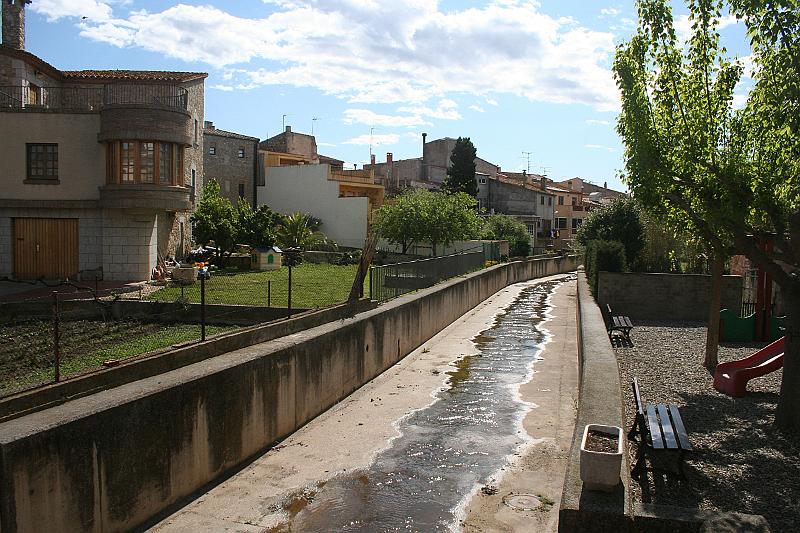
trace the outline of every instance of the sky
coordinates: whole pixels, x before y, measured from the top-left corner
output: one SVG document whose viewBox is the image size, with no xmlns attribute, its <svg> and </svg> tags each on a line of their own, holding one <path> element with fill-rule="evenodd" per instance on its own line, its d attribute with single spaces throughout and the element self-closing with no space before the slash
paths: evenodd
<svg viewBox="0 0 800 533">
<path fill-rule="evenodd" d="M 470 137 L 479 156 L 509 171 L 541 172 L 556 180 L 578 177 L 625 191 L 619 179 L 623 153 L 615 128 L 619 99 L 611 71 L 615 47 L 635 32 L 636 16 L 633 1 L 545 0 L 541 1 L 501 0 L 478 2 L 443 0 L 215 0 L 174 2 L 137 0 L 34 0 L 27 10 L 27 49 L 61 70 L 103 69 L 206 71 L 205 117 L 219 128 L 265 139 L 281 132 L 284 126 L 316 136 L 319 152 L 361 166 L 374 152 L 379 163 L 392 151 L 395 160 L 420 156 L 422 131 L 432 140 L 443 137 Z M 743 26 L 730 16 L 723 16 L 720 33 L 731 54 L 747 60 L 748 51 Z M 678 34 L 690 31 L 685 7 L 680 1 L 674 4 Z M 737 91 L 741 103 L 752 80 L 744 79 Z"/>
</svg>

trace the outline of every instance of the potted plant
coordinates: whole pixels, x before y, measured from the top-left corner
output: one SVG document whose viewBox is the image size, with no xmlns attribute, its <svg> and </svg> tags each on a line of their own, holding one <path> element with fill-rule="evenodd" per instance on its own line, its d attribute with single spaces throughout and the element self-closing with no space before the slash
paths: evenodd
<svg viewBox="0 0 800 533">
<path fill-rule="evenodd" d="M 622 460 L 623 447 L 622 431 L 621 427 L 596 424 L 589 424 L 585 426 L 580 452 L 580 475 L 585 487 L 590 490 L 612 491 L 620 482 L 620 472 Z"/>
</svg>

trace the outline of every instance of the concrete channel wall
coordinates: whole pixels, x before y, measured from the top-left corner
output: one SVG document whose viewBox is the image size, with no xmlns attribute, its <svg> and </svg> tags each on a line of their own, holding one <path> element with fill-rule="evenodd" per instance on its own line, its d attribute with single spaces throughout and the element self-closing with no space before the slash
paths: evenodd
<svg viewBox="0 0 800 533">
<path fill-rule="evenodd" d="M 624 315 L 636 320 L 664 320 L 707 321 L 710 301 L 711 276 L 694 274 L 648 273 L 626 273 L 600 272 L 598 278 L 598 300 L 601 305 L 610 304 L 615 315 Z M 722 308 L 732 309 L 738 316 L 741 307 L 742 297 L 742 276 L 723 276 Z"/>
<path fill-rule="evenodd" d="M 585 274 L 581 269 L 578 274 L 578 303 L 577 307 L 579 372 L 580 376 L 578 411 L 559 513 L 559 532 L 567 533 L 590 531 L 600 533 L 614 533 L 627 531 L 630 523 L 629 482 L 627 445 L 622 446 L 625 451 L 620 471 L 621 484 L 612 492 L 591 491 L 584 488 L 580 476 L 580 447 L 585 425 L 592 423 L 623 427 L 623 439 L 627 432 L 624 418 L 623 399 L 617 360 L 607 334 L 600 309 L 593 299 Z"/>
<path fill-rule="evenodd" d="M 92 394 L 0 424 L 0 532 L 128 531 L 149 523 L 154 517 L 281 440 L 385 370 L 486 298 L 511 283 L 575 270 L 577 258 L 564 256 L 498 265 L 398 299 L 345 320 L 330 323 Z"/>
</svg>

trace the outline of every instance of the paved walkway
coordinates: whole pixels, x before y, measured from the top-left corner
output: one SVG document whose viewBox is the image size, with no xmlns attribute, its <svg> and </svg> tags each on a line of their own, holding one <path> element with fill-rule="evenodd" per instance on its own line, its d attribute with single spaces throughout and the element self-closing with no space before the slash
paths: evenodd
<svg viewBox="0 0 800 533">
<path fill-rule="evenodd" d="M 538 280 L 505 288 L 480 304 L 393 367 L 311 422 L 246 467 L 154 527 L 155 532 L 288 532 L 281 524 L 310 501 L 302 495 L 312 493 L 328 479 L 341 473 L 366 468 L 378 452 L 385 448 L 398 433 L 397 424 L 403 417 L 430 404 L 437 391 L 441 389 L 454 360 L 476 351 L 471 339 L 478 333 L 492 326 L 495 316 L 513 302 L 524 286 L 545 280 Z M 487 491 L 480 492 L 467 506 L 463 514 L 463 530 L 468 531 L 555 531 L 564 470 L 573 431 L 577 398 L 577 356 L 575 310 L 575 281 L 560 286 L 552 297 L 553 318 L 544 325 L 553 335 L 535 368 L 536 376 L 520 388 L 521 399 L 536 405 L 523 420 L 524 429 L 534 438 L 533 444 L 520 451 L 517 460 L 507 465 Z M 537 511 L 514 511 L 503 503 L 503 496 L 529 492 L 544 502 Z"/>
</svg>

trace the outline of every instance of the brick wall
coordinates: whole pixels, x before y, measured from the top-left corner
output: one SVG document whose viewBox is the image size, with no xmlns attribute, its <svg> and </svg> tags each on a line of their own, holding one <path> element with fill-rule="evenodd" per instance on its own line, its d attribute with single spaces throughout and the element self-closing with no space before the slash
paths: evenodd
<svg viewBox="0 0 800 533">
<path fill-rule="evenodd" d="M 708 317 L 711 277 L 707 275 L 652 273 L 622 273 L 600 272 L 598 284 L 598 300 L 601 306 L 610 304 L 614 313 L 628 316 L 634 320 L 673 320 L 706 321 Z M 742 278 L 737 276 L 725 276 L 723 282 L 722 307 L 739 311 L 742 297 Z"/>
</svg>

